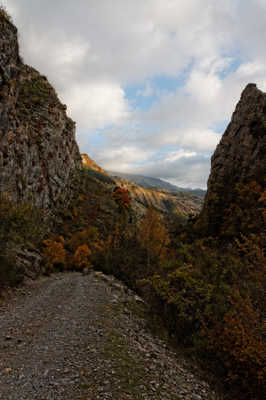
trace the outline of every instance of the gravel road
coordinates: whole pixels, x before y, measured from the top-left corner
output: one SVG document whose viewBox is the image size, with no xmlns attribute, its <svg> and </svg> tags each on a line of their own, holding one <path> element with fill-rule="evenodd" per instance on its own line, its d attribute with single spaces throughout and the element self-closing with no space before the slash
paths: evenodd
<svg viewBox="0 0 266 400">
<path fill-rule="evenodd" d="M 145 399 L 178 400 L 211 400 L 217 398 L 207 384 L 190 372 L 185 361 L 172 352 L 165 343 L 151 334 L 140 311 L 143 306 L 140 299 L 115 279 L 93 271 L 92 274 L 84 276 L 78 273 L 57 274 L 32 282 L 28 282 L 24 287 L 17 290 L 11 299 L 0 308 L 0 399 L 9 400 L 94 400 L 98 399 L 133 400 Z"/>
</svg>

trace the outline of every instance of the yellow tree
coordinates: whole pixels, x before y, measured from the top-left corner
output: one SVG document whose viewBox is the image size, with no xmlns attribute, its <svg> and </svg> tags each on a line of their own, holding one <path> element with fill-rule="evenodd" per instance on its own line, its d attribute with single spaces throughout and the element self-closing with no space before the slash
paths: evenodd
<svg viewBox="0 0 266 400">
<path fill-rule="evenodd" d="M 160 261 L 166 256 L 167 246 L 170 242 L 167 229 L 163 223 L 158 213 L 154 209 L 149 209 L 144 217 L 141 222 L 139 227 L 137 237 L 138 241 L 142 247 L 146 250 L 147 254 L 147 263 L 149 267 L 151 259 L 156 259 Z"/>
</svg>

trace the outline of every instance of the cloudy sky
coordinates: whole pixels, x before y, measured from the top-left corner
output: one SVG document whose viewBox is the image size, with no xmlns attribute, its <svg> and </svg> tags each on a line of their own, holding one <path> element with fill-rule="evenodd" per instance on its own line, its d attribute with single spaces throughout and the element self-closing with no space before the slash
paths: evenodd
<svg viewBox="0 0 266 400">
<path fill-rule="evenodd" d="M 69 114 L 77 123 L 77 138 L 81 152 L 85 152 L 104 168 L 116 171 L 129 172 L 162 178 L 180 186 L 205 188 L 210 168 L 210 157 L 219 141 L 243 89 L 248 82 L 255 82 L 260 89 L 266 90 L 266 0 L 260 0 L 44 0 L 0 0 L 11 15 L 18 28 L 21 51 L 25 62 L 33 66 L 46 76 L 55 87 L 62 101 L 67 104 Z"/>
</svg>

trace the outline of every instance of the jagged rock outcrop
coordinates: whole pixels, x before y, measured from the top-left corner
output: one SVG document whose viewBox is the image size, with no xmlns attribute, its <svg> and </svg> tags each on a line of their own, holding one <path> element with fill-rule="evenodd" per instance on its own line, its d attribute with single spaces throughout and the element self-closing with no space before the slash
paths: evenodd
<svg viewBox="0 0 266 400">
<path fill-rule="evenodd" d="M 228 217 L 233 218 L 232 213 L 238 211 L 232 207 L 238 200 L 238 207 L 248 207 L 248 203 L 246 197 L 252 196 L 259 201 L 261 193 L 265 190 L 266 180 L 266 94 L 259 90 L 255 84 L 248 84 L 244 90 L 233 114 L 231 121 L 224 134 L 212 157 L 211 164 L 211 171 L 208 182 L 208 189 L 203 208 L 199 221 L 199 224 L 207 234 L 216 235 L 221 234 L 221 228 L 225 226 L 228 221 Z M 246 185 L 245 191 L 242 190 L 242 197 L 239 201 L 240 185 Z M 247 186 L 250 182 L 253 189 L 249 191 Z M 256 189 L 259 193 L 250 193 Z M 245 210 L 250 213 L 253 210 Z"/>
<path fill-rule="evenodd" d="M 81 160 L 78 147 L 75 140 L 75 124 L 66 114 L 66 106 L 60 102 L 53 87 L 49 83 L 46 78 L 30 67 L 23 64 L 19 55 L 16 27 L 6 18 L 5 13 L 1 11 L 0 16 L 0 193 L 5 193 L 12 201 L 29 201 L 41 208 L 52 209 L 61 205 L 66 205 L 73 194 L 73 183 L 77 172 L 81 167 Z"/>
</svg>

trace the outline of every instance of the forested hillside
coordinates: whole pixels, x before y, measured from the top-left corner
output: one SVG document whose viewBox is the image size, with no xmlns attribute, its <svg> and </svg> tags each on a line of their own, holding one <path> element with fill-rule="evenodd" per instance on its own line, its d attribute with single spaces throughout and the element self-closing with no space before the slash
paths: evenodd
<svg viewBox="0 0 266 400">
<path fill-rule="evenodd" d="M 131 202 L 131 211 L 139 218 L 144 216 L 149 208 L 153 208 L 160 213 L 173 215 L 173 218 L 179 218 L 180 221 L 186 221 L 189 216 L 196 215 L 200 212 L 203 204 L 203 201 L 201 197 L 194 195 L 188 192 L 179 192 L 169 191 L 158 188 L 147 188 L 135 184 L 125 179 L 120 178 L 116 176 L 110 176 L 110 174 L 100 167 L 86 154 L 82 154 L 82 161 L 84 168 L 86 168 L 88 174 L 102 182 L 108 184 L 110 189 L 115 189 L 116 186 L 122 188 L 127 191 Z"/>
<path fill-rule="evenodd" d="M 134 183 L 139 186 L 150 189 L 156 189 L 168 191 L 173 192 L 186 192 L 196 196 L 203 197 L 203 199 L 207 191 L 200 189 L 195 189 L 179 187 L 161 179 L 155 178 L 139 175 L 119 172 L 109 171 L 110 175 L 117 178 L 121 178 Z"/>
</svg>

